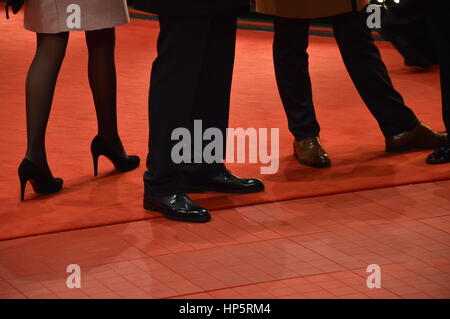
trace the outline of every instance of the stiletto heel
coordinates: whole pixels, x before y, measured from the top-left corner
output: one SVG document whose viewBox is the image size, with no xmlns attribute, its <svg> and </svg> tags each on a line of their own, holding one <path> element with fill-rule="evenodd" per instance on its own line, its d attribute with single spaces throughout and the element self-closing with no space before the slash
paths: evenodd
<svg viewBox="0 0 450 319">
<path fill-rule="evenodd" d="M 28 180 L 24 179 L 20 176 L 19 175 L 21 187 L 21 201 L 24 201 L 25 189 L 27 181 Z"/>
<path fill-rule="evenodd" d="M 41 194 L 52 194 L 58 192 L 62 189 L 63 181 L 62 179 L 53 177 L 50 171 L 46 171 L 36 166 L 34 163 L 27 159 L 24 159 L 20 165 L 18 171 L 21 187 L 21 201 L 24 201 L 26 184 L 29 180 L 33 188 L 36 193 Z"/>
<path fill-rule="evenodd" d="M 93 159 L 94 167 L 94 175 L 97 176 L 98 174 L 98 156 L 102 155 L 108 158 L 113 164 L 116 170 L 123 172 L 127 172 L 139 167 L 140 163 L 140 157 L 132 155 L 128 156 L 128 155 L 123 156 L 118 154 L 104 139 L 97 135 L 93 140 L 91 144 L 91 151 Z"/>
<path fill-rule="evenodd" d="M 94 172 L 94 176 L 98 176 L 98 160 L 99 156 L 100 155 L 92 153 L 94 154 L 92 154 L 93 158 Z"/>
</svg>

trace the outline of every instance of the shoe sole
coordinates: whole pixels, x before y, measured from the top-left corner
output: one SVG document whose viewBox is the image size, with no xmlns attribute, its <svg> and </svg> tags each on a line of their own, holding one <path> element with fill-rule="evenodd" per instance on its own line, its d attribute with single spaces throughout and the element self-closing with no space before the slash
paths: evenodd
<svg viewBox="0 0 450 319">
<path fill-rule="evenodd" d="M 184 222 L 199 223 L 205 223 L 210 221 L 212 217 L 201 219 L 195 219 L 179 217 L 172 216 L 166 212 L 168 211 L 163 208 L 158 206 L 145 200 L 144 199 L 143 205 L 144 209 L 149 211 L 158 212 L 162 214 L 166 218 L 171 220 Z"/>
<path fill-rule="evenodd" d="M 446 164 L 450 163 L 450 160 L 444 161 L 434 161 L 426 160 L 426 163 L 430 165 L 433 165 Z"/>
<path fill-rule="evenodd" d="M 297 161 L 301 164 L 309 167 L 316 168 L 326 168 L 331 167 L 331 162 L 327 163 L 319 164 L 313 164 L 302 161 L 296 153 L 294 153 L 294 156 Z"/>
<path fill-rule="evenodd" d="M 255 193 L 262 192 L 266 189 L 263 185 L 262 187 L 251 190 L 234 190 L 215 188 L 190 188 L 186 190 L 186 193 L 200 194 L 201 193 L 212 192 L 230 194 L 250 194 Z"/>
<path fill-rule="evenodd" d="M 398 147 L 400 148 L 392 147 L 387 147 L 386 150 L 387 153 L 396 153 L 398 154 L 411 152 L 418 151 L 429 150 L 433 150 L 439 147 L 440 146 L 432 146 L 428 147 L 428 146 L 426 147 Z"/>
<path fill-rule="evenodd" d="M 433 150 L 445 145 L 445 142 L 441 142 L 443 143 L 433 145 L 421 146 L 409 146 L 397 147 L 387 146 L 387 144 L 385 149 L 387 153 L 404 153 L 416 151 L 429 150 Z"/>
</svg>

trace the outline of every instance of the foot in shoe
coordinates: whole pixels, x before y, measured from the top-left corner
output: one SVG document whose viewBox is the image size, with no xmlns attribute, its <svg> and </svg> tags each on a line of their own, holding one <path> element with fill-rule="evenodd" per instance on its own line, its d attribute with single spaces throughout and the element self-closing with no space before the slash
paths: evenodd
<svg viewBox="0 0 450 319">
<path fill-rule="evenodd" d="M 416 149 L 436 149 L 447 144 L 448 140 L 448 136 L 446 132 L 442 133 L 436 132 L 426 125 L 420 122 L 413 130 L 404 132 L 389 138 L 386 138 L 386 152 L 398 153 L 407 152 Z"/>
<path fill-rule="evenodd" d="M 210 213 L 204 208 L 194 202 L 185 194 L 175 194 L 159 196 L 150 195 L 146 194 L 144 197 L 144 208 L 147 210 L 159 212 L 163 214 L 168 219 L 179 221 L 201 223 L 210 221 L 211 217 Z"/>
<path fill-rule="evenodd" d="M 436 150 L 431 154 L 430 154 L 426 160 L 427 164 L 437 164 L 450 163 L 450 145 L 448 145 L 440 148 Z"/>
<path fill-rule="evenodd" d="M 97 135 L 93 140 L 91 144 L 91 150 L 93 159 L 94 167 L 94 175 L 97 176 L 98 174 L 98 158 L 102 155 L 108 158 L 113 164 L 116 170 L 123 172 L 127 172 L 139 167 L 140 163 L 140 159 L 138 156 L 130 155 L 126 155 L 121 144 L 118 150 L 109 143 L 103 138 Z"/>
<path fill-rule="evenodd" d="M 59 192 L 62 188 L 63 184 L 63 180 L 59 178 L 54 178 L 51 172 L 48 168 L 44 169 L 37 166 L 31 161 L 25 158 L 21 163 L 19 167 L 18 172 L 19 177 L 21 186 L 21 199 L 23 202 L 24 198 L 26 184 L 29 180 L 35 192 L 39 194 L 47 194 L 45 195 L 53 194 Z"/>
<path fill-rule="evenodd" d="M 300 141 L 296 140 L 294 142 L 294 156 L 298 161 L 300 163 L 308 166 L 321 168 L 326 167 L 330 167 L 331 163 L 327 153 L 322 146 L 319 137 L 312 138 L 308 138 Z"/>
<path fill-rule="evenodd" d="M 264 191 L 264 184 L 259 179 L 253 178 L 240 178 L 232 174 L 232 173 L 225 169 L 217 174 L 208 179 L 192 181 L 186 190 L 186 193 L 200 193 L 212 191 L 213 192 L 228 193 L 243 194 L 250 193 L 254 193 Z"/>
</svg>

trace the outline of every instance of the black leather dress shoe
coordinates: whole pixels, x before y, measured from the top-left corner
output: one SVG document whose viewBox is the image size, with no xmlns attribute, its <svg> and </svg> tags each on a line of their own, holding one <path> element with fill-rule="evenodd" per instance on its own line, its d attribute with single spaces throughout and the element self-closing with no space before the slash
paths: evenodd
<svg viewBox="0 0 450 319">
<path fill-rule="evenodd" d="M 249 178 L 240 178 L 235 176 L 227 170 L 225 170 L 210 178 L 205 180 L 193 181 L 187 188 L 186 193 L 198 193 L 209 192 L 232 193 L 239 194 L 252 193 L 264 191 L 264 185 L 259 179 Z"/>
<path fill-rule="evenodd" d="M 426 160 L 427 164 L 437 164 L 450 163 L 450 146 L 445 146 L 435 150 L 431 155 L 430 154 Z"/>
<path fill-rule="evenodd" d="M 176 221 L 193 222 L 201 223 L 210 221 L 211 216 L 207 210 L 201 207 L 194 202 L 185 194 L 171 194 L 173 195 L 159 196 L 154 196 L 144 195 L 144 209 L 162 213 L 167 219 L 176 220 Z"/>
</svg>

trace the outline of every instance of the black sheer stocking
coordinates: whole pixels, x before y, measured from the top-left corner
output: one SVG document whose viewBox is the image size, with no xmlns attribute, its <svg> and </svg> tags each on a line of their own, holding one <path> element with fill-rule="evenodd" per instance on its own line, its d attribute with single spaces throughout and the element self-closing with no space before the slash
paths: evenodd
<svg viewBox="0 0 450 319">
<path fill-rule="evenodd" d="M 69 36 L 68 32 L 56 34 L 37 34 L 37 48 L 35 57 L 31 65 L 27 76 L 26 85 L 27 150 L 26 157 L 42 169 L 49 170 L 46 157 L 45 146 L 45 136 L 48 120 L 50 113 L 55 87 L 60 69 L 64 58 Z"/>
<path fill-rule="evenodd" d="M 125 152 L 118 133 L 116 104 L 117 94 L 117 86 L 115 60 L 115 28 L 106 29 L 86 32 L 86 39 L 89 55 L 89 62 L 88 67 L 89 81 L 93 96 L 96 110 L 98 125 L 98 135 L 108 142 L 118 155 L 125 156 Z"/>
<path fill-rule="evenodd" d="M 26 87 L 27 133 L 27 148 L 26 157 L 42 169 L 49 170 L 45 150 L 45 137 L 47 125 L 50 114 L 56 83 L 65 54 L 69 36 L 68 32 L 56 34 L 37 34 L 37 47 L 36 54 L 27 76 Z M 85 32 L 89 55 L 88 75 L 95 105 L 98 123 L 98 134 L 116 151 L 118 156 L 125 156 L 125 152 L 118 134 L 116 104 L 116 74 L 114 53 L 115 49 L 115 29 L 111 28 L 102 30 Z"/>
</svg>

